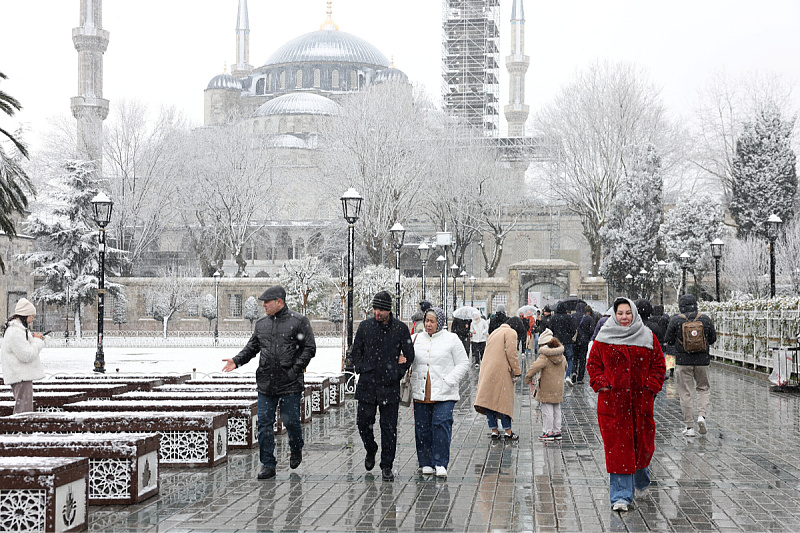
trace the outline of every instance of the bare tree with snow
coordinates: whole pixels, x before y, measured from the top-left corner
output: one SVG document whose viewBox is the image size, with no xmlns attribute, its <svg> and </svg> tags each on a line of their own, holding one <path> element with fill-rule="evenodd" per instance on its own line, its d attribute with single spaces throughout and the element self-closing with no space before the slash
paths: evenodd
<svg viewBox="0 0 800 533">
<path fill-rule="evenodd" d="M 147 292 L 147 297 L 152 299 L 154 318 L 162 322 L 163 328 L 163 337 L 167 339 L 168 324 L 178 311 L 183 310 L 189 302 L 195 295 L 195 288 L 197 280 L 192 269 L 179 268 L 164 272 L 153 287 Z"/>
<path fill-rule="evenodd" d="M 308 256 L 304 258 L 286 261 L 283 265 L 283 270 L 278 282 L 286 289 L 288 305 L 299 310 L 303 315 L 314 314 L 319 314 L 326 302 L 327 294 L 326 288 L 329 283 L 330 274 L 317 256 Z"/>
</svg>

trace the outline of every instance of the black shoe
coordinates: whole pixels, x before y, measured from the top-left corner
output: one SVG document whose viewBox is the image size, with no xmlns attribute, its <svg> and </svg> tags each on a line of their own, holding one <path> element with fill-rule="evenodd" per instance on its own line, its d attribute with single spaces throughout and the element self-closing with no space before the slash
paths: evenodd
<svg viewBox="0 0 800 533">
<path fill-rule="evenodd" d="M 364 465 L 367 471 L 371 471 L 374 468 L 375 464 L 375 458 L 376 452 L 372 452 L 374 453 L 367 453 L 367 455 L 364 462 Z"/>
<path fill-rule="evenodd" d="M 291 452 L 290 461 L 290 468 L 295 469 L 301 464 L 302 460 L 302 452 L 303 451 L 299 450 L 295 452 Z"/>
<path fill-rule="evenodd" d="M 572 373 L 571 375 L 571 379 L 573 382 L 577 382 L 577 375 L 576 373 Z"/>
<path fill-rule="evenodd" d="M 382 480 L 385 481 L 394 481 L 394 475 L 391 468 L 383 468 L 382 471 Z"/>
<path fill-rule="evenodd" d="M 258 473 L 258 479 L 270 479 L 276 477 L 276 472 L 275 468 L 268 466 L 263 466 L 262 470 Z"/>
</svg>

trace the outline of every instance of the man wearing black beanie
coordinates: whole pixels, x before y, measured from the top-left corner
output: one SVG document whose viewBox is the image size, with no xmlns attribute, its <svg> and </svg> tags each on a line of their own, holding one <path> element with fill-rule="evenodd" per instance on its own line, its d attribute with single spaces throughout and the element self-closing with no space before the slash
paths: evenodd
<svg viewBox="0 0 800 533">
<path fill-rule="evenodd" d="M 353 342 L 351 356 L 355 369 L 359 376 L 355 397 L 358 401 L 357 416 L 357 426 L 366 450 L 365 467 L 368 471 L 374 467 L 378 446 L 374 438 L 373 427 L 378 409 L 380 411 L 381 447 L 380 467 L 383 481 L 393 481 L 394 477 L 392 470 L 396 448 L 398 415 L 400 396 L 400 381 L 414 360 L 414 350 L 408 327 L 391 313 L 392 297 L 387 291 L 381 291 L 373 298 L 373 317 L 360 323 Z"/>
</svg>

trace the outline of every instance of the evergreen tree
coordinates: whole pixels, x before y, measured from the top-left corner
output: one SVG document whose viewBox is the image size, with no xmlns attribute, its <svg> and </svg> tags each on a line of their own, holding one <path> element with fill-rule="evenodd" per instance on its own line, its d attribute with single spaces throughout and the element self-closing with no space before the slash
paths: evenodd
<svg viewBox="0 0 800 533">
<path fill-rule="evenodd" d="M 257 300 L 254 296 L 250 296 L 245 302 L 244 307 L 244 318 L 249 320 L 251 324 L 251 329 L 253 329 L 255 321 L 259 319 L 259 305 Z"/>
<path fill-rule="evenodd" d="M 722 236 L 724 219 L 723 207 L 719 201 L 706 194 L 688 194 L 677 201 L 675 207 L 666 213 L 661 227 L 660 236 L 665 251 L 665 260 L 668 264 L 665 280 L 671 283 L 677 290 L 681 290 L 681 265 L 679 257 L 684 251 L 689 254 L 689 264 L 686 274 L 693 273 L 697 284 L 701 284 L 706 272 L 714 270 L 714 263 L 710 253 L 710 243 L 715 239 Z"/>
<path fill-rule="evenodd" d="M 313 255 L 304 258 L 286 261 L 283 266 L 283 271 L 279 278 L 279 284 L 285 287 L 287 295 L 286 302 L 290 307 L 306 315 L 318 315 L 325 311 L 325 303 L 326 289 L 331 275 L 319 259 Z"/>
<path fill-rule="evenodd" d="M 757 114 L 754 121 L 744 123 L 742 133 L 737 141 L 732 171 L 732 196 L 729 209 L 738 226 L 737 237 L 742 238 L 752 235 L 766 237 L 765 220 L 774 213 L 787 222 L 793 218 L 795 197 L 797 191 L 796 156 L 791 146 L 791 137 L 795 119 L 784 120 L 777 106 L 767 104 Z"/>
<path fill-rule="evenodd" d="M 328 320 L 334 323 L 339 323 L 343 322 L 344 317 L 344 313 L 341 299 L 338 295 L 334 295 L 328 307 Z"/>
<path fill-rule="evenodd" d="M 211 329 L 211 321 L 217 317 L 216 306 L 216 301 L 215 297 L 211 294 L 206 294 L 203 300 L 201 315 L 209 321 L 209 329 Z"/>
<path fill-rule="evenodd" d="M 100 190 L 93 162 L 79 160 L 69 160 L 64 164 L 63 173 L 59 176 L 56 191 L 53 195 L 56 207 L 47 212 L 40 212 L 31 216 L 26 223 L 26 232 L 38 240 L 38 250 L 20 257 L 34 268 L 33 274 L 41 279 L 42 283 L 32 294 L 32 300 L 52 305 L 64 305 L 66 298 L 65 272 L 69 271 L 72 275 L 71 301 L 74 305 L 76 337 L 81 338 L 80 308 L 94 302 L 97 292 L 99 280 L 98 228 L 94 221 L 91 201 Z M 105 264 L 107 274 L 118 275 L 124 256 L 120 250 L 106 245 Z M 106 279 L 105 286 L 107 293 L 113 296 L 121 296 L 121 286 Z"/>
<path fill-rule="evenodd" d="M 127 323 L 127 303 L 125 299 L 121 297 L 115 297 L 114 302 L 112 316 L 112 320 L 114 324 L 118 325 L 121 331 L 121 325 Z"/>
<path fill-rule="evenodd" d="M 659 231 L 662 221 L 662 198 L 663 182 L 660 159 L 653 146 L 647 146 L 634 161 L 630 169 L 620 183 L 616 196 L 611 205 L 608 222 L 601 230 L 600 234 L 604 255 L 600 270 L 601 274 L 616 291 L 632 290 L 631 297 L 648 297 L 655 288 L 658 281 L 652 270 L 659 251 Z M 626 277 L 629 273 L 633 278 L 632 286 L 626 286 Z M 639 274 L 643 268 L 648 274 Z"/>
</svg>

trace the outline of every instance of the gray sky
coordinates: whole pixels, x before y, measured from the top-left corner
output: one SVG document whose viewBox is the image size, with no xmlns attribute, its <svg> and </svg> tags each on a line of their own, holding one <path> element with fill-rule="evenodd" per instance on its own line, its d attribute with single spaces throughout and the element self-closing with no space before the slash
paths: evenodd
<svg viewBox="0 0 800 533">
<path fill-rule="evenodd" d="M 598 59 L 634 61 L 648 69 L 656 86 L 662 87 L 665 103 L 677 113 L 690 114 L 698 88 L 706 83 L 712 71 L 724 68 L 733 77 L 756 70 L 780 72 L 790 81 L 800 81 L 800 40 L 796 34 L 800 19 L 800 2 L 789 0 L 675 0 L 668 2 L 637 0 L 525 0 L 526 52 L 531 58 L 526 94 L 533 113 L 554 96 L 575 71 Z M 162 104 L 178 106 L 196 125 L 202 123 L 203 92 L 210 78 L 235 61 L 236 0 L 105 0 L 102 26 L 110 32 L 110 43 L 104 59 L 104 96 L 111 100 L 137 98 L 157 107 Z M 27 139 L 36 144 L 40 130 L 47 127 L 47 117 L 69 113 L 69 98 L 77 95 L 77 54 L 71 40 L 71 28 L 78 26 L 78 0 L 0 0 L 0 70 L 10 77 L 0 87 L 21 101 L 25 109 L 10 120 L 0 116 L 0 125 L 14 130 L 22 121 L 28 130 Z M 437 0 L 333 0 L 333 18 L 340 29 L 370 41 L 433 96 L 440 96 L 441 44 L 441 2 Z M 325 18 L 325 0 L 249 0 L 250 38 L 250 63 L 259 67 L 282 43 L 318 28 Z M 509 53 L 508 37 L 511 0 L 501 0 L 501 57 Z M 507 75 L 503 67 L 501 81 L 501 103 L 508 103 Z"/>
</svg>

